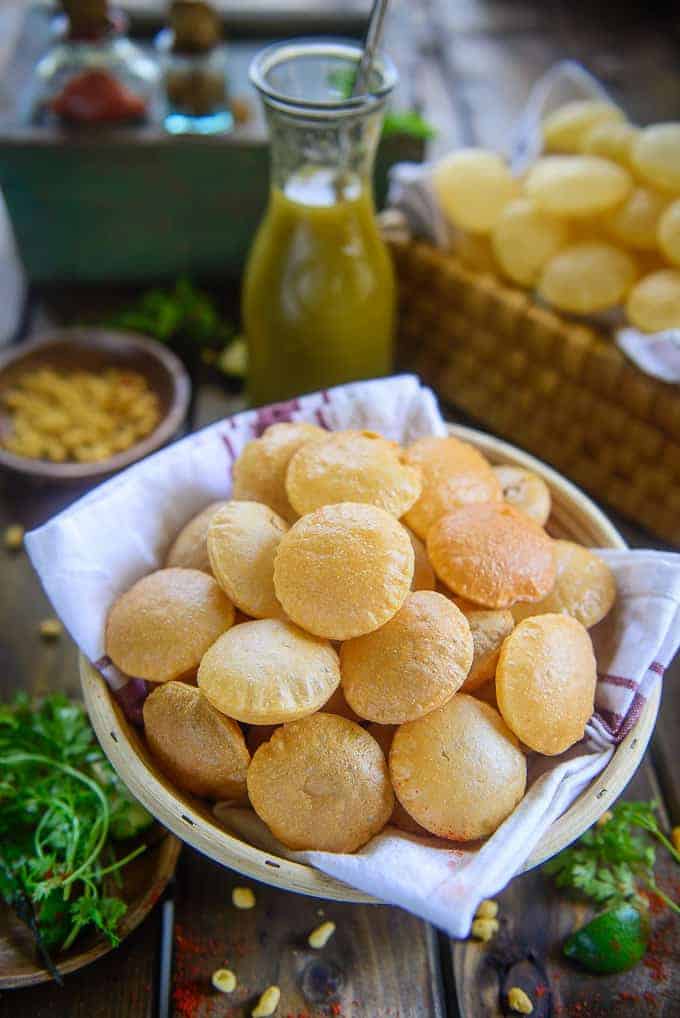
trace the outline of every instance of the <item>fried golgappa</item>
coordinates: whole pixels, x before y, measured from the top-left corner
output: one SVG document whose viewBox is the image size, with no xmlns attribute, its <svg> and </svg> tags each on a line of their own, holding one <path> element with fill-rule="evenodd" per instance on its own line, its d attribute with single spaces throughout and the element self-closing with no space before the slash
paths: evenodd
<svg viewBox="0 0 680 1018">
<path fill-rule="evenodd" d="M 404 808 L 396 797 L 394 807 L 389 823 L 403 832 L 429 837 L 430 833 L 419 825 Z M 366 730 L 373 736 L 380 746 L 387 762 L 389 760 L 389 755 L 393 739 L 398 726 L 394 725 L 384 725 L 372 723 L 367 726 Z"/>
<path fill-rule="evenodd" d="M 583 738 L 586 723 L 593 712 L 596 681 L 596 663 L 590 636 L 580 622 L 570 616 L 552 613 L 528 618 L 520 622 L 502 646 L 496 672 L 496 692 L 499 708 L 507 725 L 526 746 L 544 755 L 558 755 Z"/>
<path fill-rule="evenodd" d="M 289 523 L 293 522 L 298 516 L 288 500 L 285 488 L 286 473 L 291 457 L 306 443 L 325 437 L 328 433 L 319 427 L 306 421 L 276 423 L 267 428 L 260 437 L 247 443 L 233 466 L 233 499 L 260 502 L 268 506 Z"/>
<path fill-rule="evenodd" d="M 474 692 L 494 677 L 502 643 L 512 631 L 515 623 L 511 611 L 507 609 L 480 609 L 466 602 L 465 606 L 460 606 L 469 624 L 472 636 L 474 649 L 473 660 L 466 679 L 460 690 L 467 693 Z"/>
<path fill-rule="evenodd" d="M 473 658 L 473 642 L 469 624 L 463 614 L 450 599 L 434 591 L 411 592 L 395 616 L 383 626 L 373 632 L 342 643 L 340 654 L 343 692 L 348 703 L 361 718 L 382 724 L 398 724 L 416 719 L 445 703 L 460 687 L 467 677 Z"/>
<path fill-rule="evenodd" d="M 345 502 L 364 503 L 377 506 L 398 518 L 414 505 L 421 492 L 420 470 L 405 463 L 403 451 L 399 445 L 372 431 L 346 430 L 331 433 L 318 441 L 307 443 L 294 454 L 289 463 L 286 476 L 286 492 L 293 507 L 301 516 L 325 505 Z"/>
<path fill-rule="evenodd" d="M 546 595 L 554 584 L 556 568 L 552 540 L 540 526 L 519 510 L 509 504 L 488 504 L 466 507 L 441 517 L 430 529 L 427 539 L 428 554 L 437 575 L 453 593 L 480 606 L 491 608 L 506 608 L 520 600 L 537 601 Z"/>
<path fill-rule="evenodd" d="M 234 619 L 234 606 L 212 576 L 195 569 L 168 568 L 156 571 L 142 578 L 115 601 L 108 614 L 105 638 L 106 653 L 117 668 L 128 675 L 154 682 L 164 682 L 190 675 L 197 668 L 203 655 L 219 636 L 232 626 Z"/>
<path fill-rule="evenodd" d="M 202 658 L 198 673 L 198 685 L 211 703 L 223 713 L 242 722 L 259 725 L 277 724 L 295 720 L 317 711 L 325 704 L 340 683 L 340 667 L 337 653 L 328 641 L 313 636 L 285 620 L 265 619 L 240 624 L 218 639 Z"/>
<path fill-rule="evenodd" d="M 240 727 L 236 722 L 217 711 L 196 687 L 180 682 L 171 681 L 156 688 L 145 701 L 143 708 L 144 729 L 148 746 L 163 772 L 181 789 L 197 796 L 217 801 L 244 801 L 246 797 L 246 774 L 250 756 Z"/>
<path fill-rule="evenodd" d="M 411 588 L 413 591 L 424 590 L 434 590 L 436 586 L 436 578 L 424 544 L 409 528 L 405 528 L 411 541 L 414 553 L 414 570 Z"/>
<path fill-rule="evenodd" d="M 285 520 L 263 503 L 232 500 L 214 514 L 208 530 L 207 545 L 212 571 L 218 583 L 240 610 L 255 618 L 281 618 L 283 613 L 275 594 L 273 579 L 275 554 L 281 539 L 289 527 Z"/>
<path fill-rule="evenodd" d="M 407 532 L 392 515 L 377 507 L 358 503 L 341 503 L 320 508 L 298 520 L 280 541 L 274 562 L 274 584 L 276 595 L 286 614 L 303 629 L 318 636 L 334 640 L 350 639 L 378 629 L 398 611 L 410 589 L 414 566 L 414 552 Z"/>
<path fill-rule="evenodd" d="M 533 472 L 522 467 L 507 465 L 493 467 L 493 470 L 501 485 L 505 501 L 526 514 L 541 526 L 545 525 L 550 515 L 551 507 L 551 500 L 550 491 L 543 479 Z"/>
<path fill-rule="evenodd" d="M 485 457 L 471 445 L 454 437 L 427 437 L 414 442 L 406 451 L 406 462 L 421 469 L 422 491 L 420 498 L 405 516 L 404 521 L 420 538 L 425 539 L 432 524 L 443 515 L 457 508 L 472 503 L 499 502 L 503 499 L 501 485 Z"/>
<path fill-rule="evenodd" d="M 177 535 L 166 556 L 165 567 L 194 568 L 210 574 L 212 573 L 207 547 L 207 537 L 209 526 L 215 513 L 228 503 L 225 500 L 212 503 L 187 522 Z"/>
<path fill-rule="evenodd" d="M 535 603 L 519 603 L 512 606 L 512 614 L 516 621 L 533 616 L 548 613 L 560 613 L 572 616 L 588 629 L 603 619 L 613 606 L 616 596 L 616 582 L 610 569 L 600 557 L 585 547 L 566 540 L 555 540 L 554 545 L 556 564 L 556 582 L 545 598 Z"/>
<path fill-rule="evenodd" d="M 276 730 L 269 741 L 260 746 L 253 757 L 247 775 L 248 794 L 253 808 L 275 836 L 288 848 L 300 850 L 308 849 L 335 852 L 354 852 L 385 826 L 393 810 L 394 798 L 384 755 L 376 740 L 358 724 L 336 715 L 319 712 L 301 720 L 287 724 Z"/>
<path fill-rule="evenodd" d="M 457 693 L 443 706 L 419 719 L 400 726 L 395 733 L 389 757 L 389 767 L 395 793 L 407 812 L 425 829 L 440 837 L 457 841 L 470 841 L 492 834 L 513 810 L 524 795 L 526 784 L 526 760 L 518 742 L 497 711 L 487 704 L 467 694 Z"/>
</svg>

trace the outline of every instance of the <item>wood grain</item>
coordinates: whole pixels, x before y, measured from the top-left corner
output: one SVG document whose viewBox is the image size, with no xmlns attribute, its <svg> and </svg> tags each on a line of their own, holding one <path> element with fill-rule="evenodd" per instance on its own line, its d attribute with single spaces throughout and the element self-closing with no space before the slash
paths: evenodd
<svg viewBox="0 0 680 1018">
<path fill-rule="evenodd" d="M 471 941 L 452 944 L 452 954 L 460 1011 L 468 1018 L 497 1018 L 508 1013 L 504 996 L 513 984 L 524 988 L 534 1000 L 536 1018 L 545 1018 L 549 1015 L 600 1017 L 605 1015 L 671 1018 L 677 1014 L 677 1003 L 680 998 L 680 918 L 667 910 L 653 919 L 653 935 L 663 946 L 661 953 L 654 952 L 647 958 L 659 958 L 659 969 L 641 963 L 629 972 L 614 976 L 593 976 L 578 969 L 561 956 L 560 947 L 566 936 L 592 914 L 586 906 L 570 901 L 537 869 L 515 879 L 498 897 L 501 929 L 496 939 L 487 945 Z M 658 796 L 659 791 L 650 761 L 646 760 L 625 794 L 626 798 L 647 800 Z M 657 878 L 661 886 L 677 896 L 677 864 L 660 848 Z"/>
</svg>

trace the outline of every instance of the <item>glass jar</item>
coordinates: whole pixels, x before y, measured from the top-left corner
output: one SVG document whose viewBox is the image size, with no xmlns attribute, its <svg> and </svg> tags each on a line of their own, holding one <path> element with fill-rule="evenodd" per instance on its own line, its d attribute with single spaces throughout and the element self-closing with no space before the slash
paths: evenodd
<svg viewBox="0 0 680 1018">
<path fill-rule="evenodd" d="M 73 11 L 67 19 L 65 30 L 36 66 L 36 89 L 32 112 L 36 118 L 56 119 L 67 124 L 86 126 L 112 125 L 143 120 L 150 114 L 157 88 L 158 74 L 156 63 L 126 36 L 126 20 L 118 13 L 115 18 L 109 15 L 104 3 L 95 6 L 103 8 L 96 19 L 90 17 L 79 20 L 77 4 L 72 0 Z"/>
<path fill-rule="evenodd" d="M 156 38 L 156 47 L 160 56 L 167 109 L 163 123 L 170 134 L 216 134 L 230 130 L 234 124 L 229 102 L 227 67 L 227 53 L 225 45 L 216 45 L 201 52 L 184 52 L 175 50 L 173 30 L 165 28 Z"/>
<path fill-rule="evenodd" d="M 391 260 L 376 223 L 372 186 L 373 163 L 381 129 L 384 104 L 398 77 L 387 57 L 377 60 L 367 94 L 348 98 L 362 52 L 358 44 L 329 41 L 297 40 L 270 47 L 258 55 L 251 66 L 251 79 L 262 97 L 269 127 L 271 154 L 269 205 L 249 256 L 243 287 L 243 318 L 248 347 L 248 388 L 252 404 L 267 403 L 343 382 L 388 374 L 391 368 L 395 302 L 395 286 Z"/>
</svg>

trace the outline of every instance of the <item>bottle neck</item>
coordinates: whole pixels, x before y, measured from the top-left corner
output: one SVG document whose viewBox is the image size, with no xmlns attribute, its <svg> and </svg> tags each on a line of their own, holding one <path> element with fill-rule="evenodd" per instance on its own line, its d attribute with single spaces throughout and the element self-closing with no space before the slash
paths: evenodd
<svg viewBox="0 0 680 1018">
<path fill-rule="evenodd" d="M 364 112 L 353 112 L 347 115 L 318 119 L 305 116 L 304 112 L 292 114 L 265 104 L 270 138 L 270 182 L 272 187 L 282 191 L 296 200 L 305 200 L 312 204 L 332 204 L 334 195 L 337 201 L 352 199 L 371 192 L 374 161 L 382 123 L 383 109 L 379 106 Z"/>
<path fill-rule="evenodd" d="M 120 31 L 120 25 L 117 25 L 109 10 L 108 0 L 62 0 L 62 5 L 68 20 L 68 28 L 67 37 L 70 42 L 95 42 L 105 40 Z"/>
</svg>

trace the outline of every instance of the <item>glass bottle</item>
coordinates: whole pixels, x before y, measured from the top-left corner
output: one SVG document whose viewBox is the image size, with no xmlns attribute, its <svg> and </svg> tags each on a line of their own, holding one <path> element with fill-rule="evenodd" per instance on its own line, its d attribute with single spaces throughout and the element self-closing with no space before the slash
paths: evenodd
<svg viewBox="0 0 680 1018">
<path fill-rule="evenodd" d="M 251 78 L 263 101 L 269 127 L 271 154 L 269 205 L 250 252 L 244 280 L 242 307 L 248 350 L 248 384 L 251 403 L 262 404 L 352 380 L 383 375 L 391 370 L 396 287 L 390 257 L 378 229 L 373 205 L 372 174 L 385 101 L 398 79 L 393 64 L 384 56 L 376 62 L 368 94 L 349 98 L 361 51 L 359 45 L 334 41 L 294 40 L 270 47 L 258 55 L 251 66 Z"/>
<path fill-rule="evenodd" d="M 219 15 L 211 5 L 200 0 L 176 0 L 170 6 L 170 26 L 159 33 L 155 44 L 160 55 L 167 108 L 164 124 L 168 132 L 175 134 L 213 134 L 227 132 L 233 125 L 233 117 L 229 104 L 226 49 L 221 40 L 222 30 Z"/>
<path fill-rule="evenodd" d="M 109 11 L 107 0 L 62 0 L 66 21 L 66 29 L 36 66 L 36 92 L 32 112 L 39 118 L 56 119 L 66 124 L 84 126 L 114 125 L 144 120 L 149 115 L 156 91 L 158 75 L 157 66 L 125 33 L 126 23 L 124 16 L 117 12 L 115 16 Z"/>
</svg>

